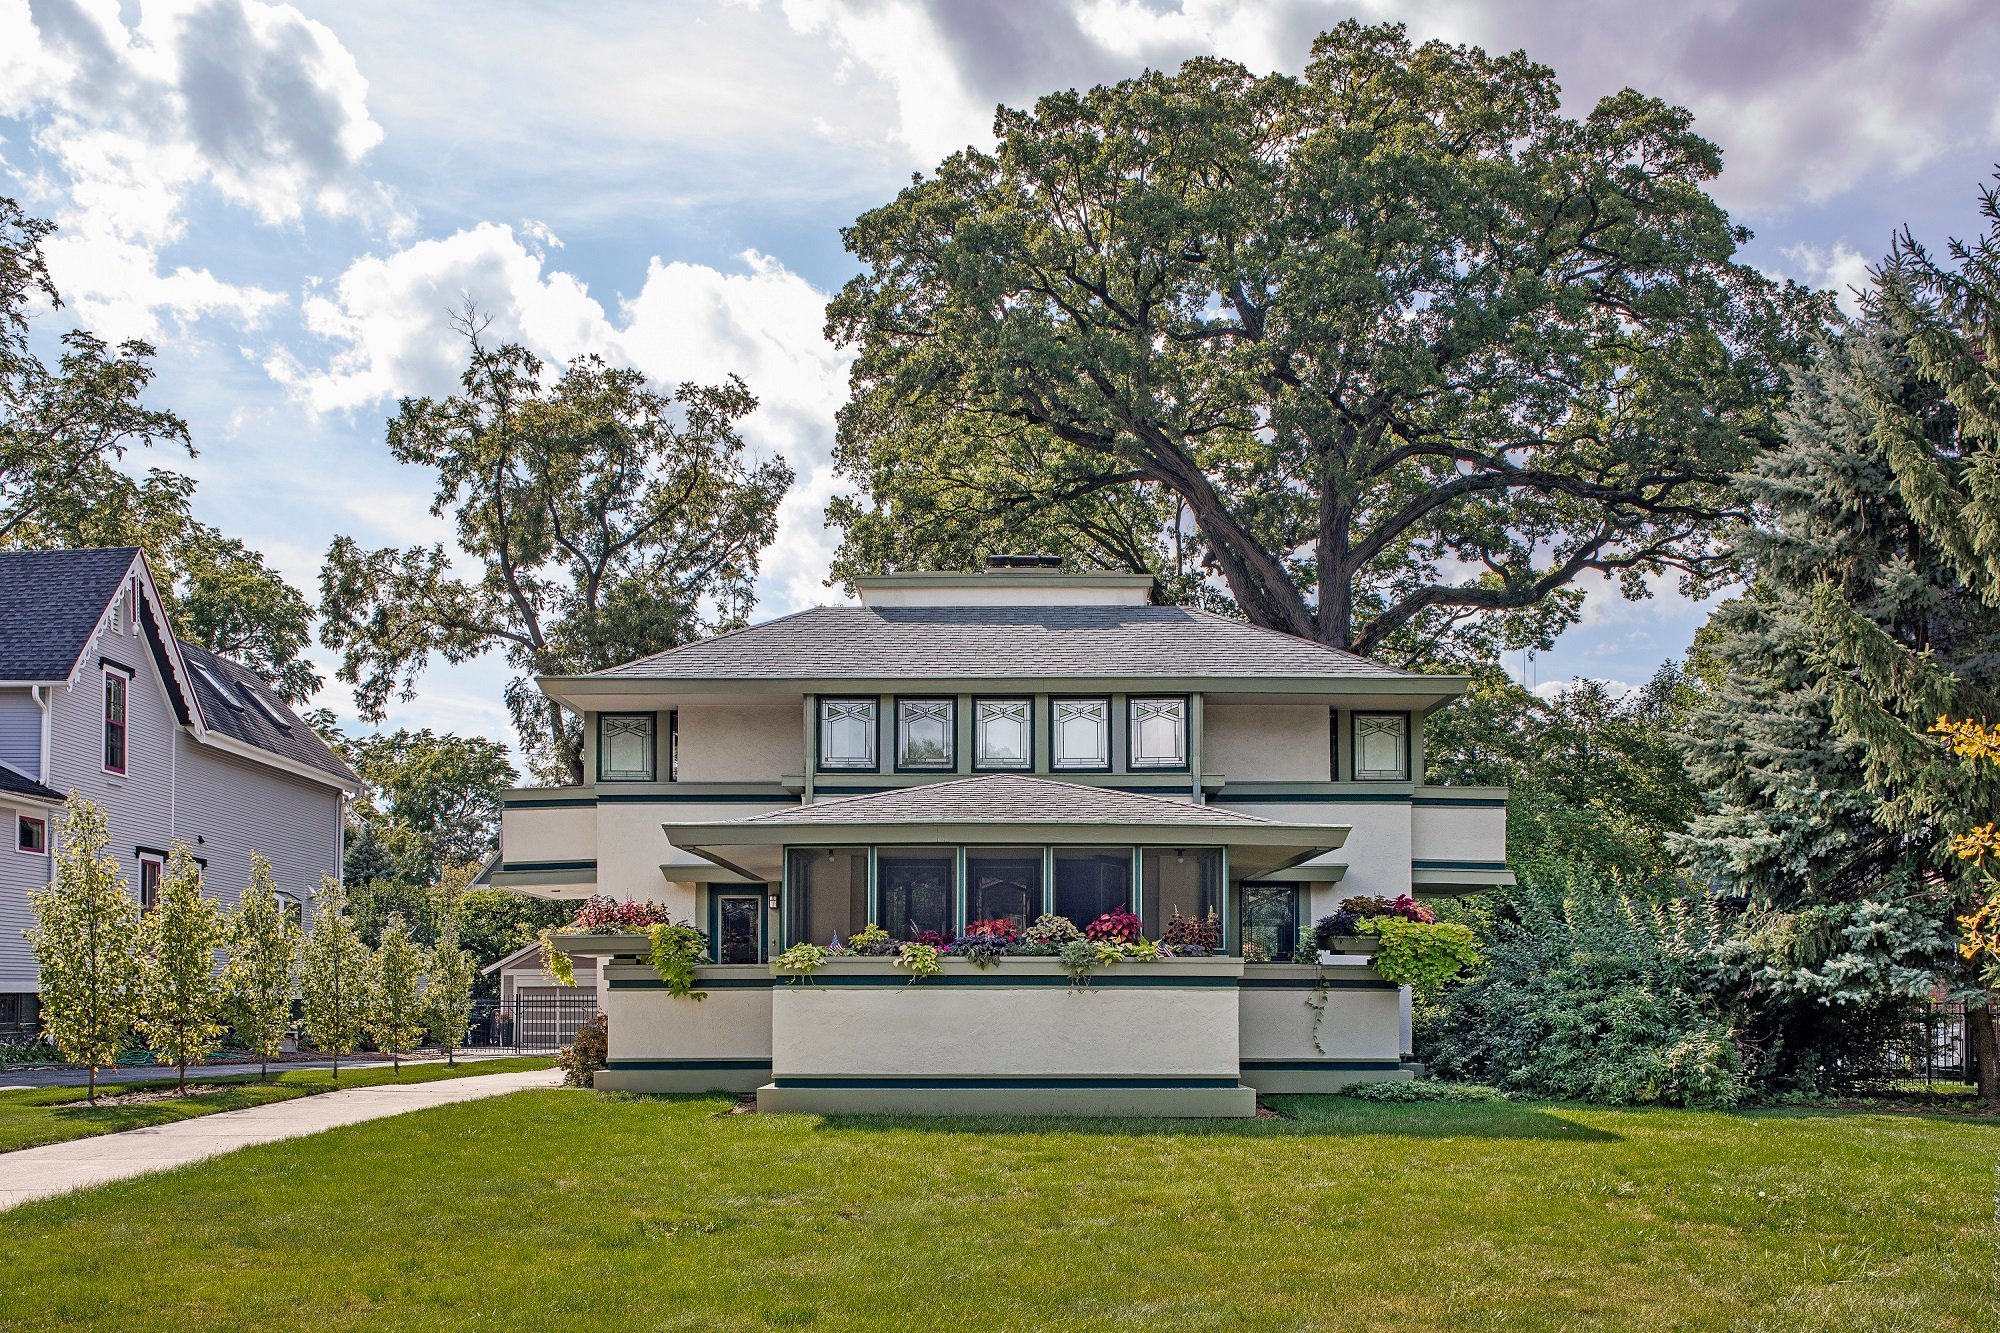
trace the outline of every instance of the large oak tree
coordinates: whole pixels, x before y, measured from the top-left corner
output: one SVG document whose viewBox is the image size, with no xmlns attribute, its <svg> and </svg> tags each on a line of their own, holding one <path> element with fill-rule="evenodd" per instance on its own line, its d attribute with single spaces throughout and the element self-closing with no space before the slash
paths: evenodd
<svg viewBox="0 0 2000 1333">
<path fill-rule="evenodd" d="M 997 542 L 1052 547 L 1080 563 L 1166 572 L 1180 596 L 1224 596 L 1253 622 L 1343 648 L 1420 657 L 1542 641 L 1576 616 L 1584 575 L 1604 573 L 1638 596 L 1648 574 L 1705 575 L 1718 560 L 1717 523 L 1734 505 L 1723 479 L 1769 442 L 1784 370 L 1824 307 L 1732 260 L 1747 235 L 1705 191 L 1721 160 L 1684 111 L 1627 89 L 1577 120 L 1563 114 L 1553 73 L 1521 55 L 1407 40 L 1401 27 L 1348 24 L 1318 38 L 1303 76 L 1259 76 L 1218 58 L 997 112 L 995 151 L 963 150 L 845 232 L 864 269 L 829 305 L 829 335 L 858 349 L 837 460 L 864 493 L 829 510 L 845 533 L 838 574 L 964 563 Z"/>
</svg>

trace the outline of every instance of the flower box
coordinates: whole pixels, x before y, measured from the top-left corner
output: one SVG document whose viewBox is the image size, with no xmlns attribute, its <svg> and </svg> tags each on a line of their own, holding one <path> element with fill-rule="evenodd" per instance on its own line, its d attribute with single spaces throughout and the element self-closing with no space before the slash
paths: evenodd
<svg viewBox="0 0 2000 1333">
<path fill-rule="evenodd" d="M 1358 955 L 1368 955 L 1378 952 L 1381 942 L 1379 937 L 1371 935 L 1334 936 L 1330 947 L 1320 951 L 1322 958 L 1328 958 L 1335 954 Z"/>
</svg>

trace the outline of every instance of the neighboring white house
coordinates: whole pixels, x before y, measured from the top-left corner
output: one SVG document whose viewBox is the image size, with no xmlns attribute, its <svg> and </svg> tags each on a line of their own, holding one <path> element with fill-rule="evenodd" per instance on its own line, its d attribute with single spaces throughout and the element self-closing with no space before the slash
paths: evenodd
<svg viewBox="0 0 2000 1333">
<path fill-rule="evenodd" d="M 1017 557 L 977 574 L 902 575 L 858 581 L 862 605 L 809 610 L 586 676 L 542 679 L 543 691 L 584 717 L 586 784 L 506 793 L 501 856 L 488 879 L 545 897 L 655 900 L 709 932 L 715 952 L 702 1004 L 665 996 L 638 937 L 563 937 L 566 952 L 604 959 L 600 994 L 612 1025 L 607 1087 L 755 1089 L 770 1108 L 1248 1113 L 1256 1090 L 1305 1090 L 1398 1073 L 1408 1041 L 1399 992 L 1361 963 L 1323 969 L 1287 962 L 1300 930 L 1351 894 L 1455 893 L 1505 883 L 1505 790 L 1422 785 L 1424 718 L 1465 691 L 1465 677 L 1412 673 L 1202 611 L 1155 605 L 1146 576 L 1065 573 Z M 1082 924 L 1113 908 L 1130 908 L 1156 938 L 1173 913 L 1221 920 L 1224 956 L 1112 968 L 1079 990 L 1047 959 L 1006 959 L 987 972 L 958 961 L 916 986 L 886 959 L 840 959 L 810 985 L 772 979 L 767 961 L 791 943 L 843 940 L 873 921 L 904 937 L 1005 917 L 1020 927 L 1051 911 Z M 1279 962 L 1244 964 L 1246 937 Z"/>
<path fill-rule="evenodd" d="M 150 905 L 172 841 L 184 840 L 203 867 L 203 887 L 223 902 L 233 902 L 247 883 L 251 850 L 270 860 L 278 888 L 306 914 L 323 877 L 341 875 L 344 801 L 359 788 L 356 776 L 257 675 L 237 663 L 175 640 L 145 557 L 136 549 L 0 552 L 0 821 L 6 841 L 0 845 L 0 1028 L 34 1028 L 39 973 L 23 934 L 33 921 L 27 895 L 50 881 L 62 802 L 74 791 L 105 809 L 113 855 L 142 904 Z"/>
</svg>

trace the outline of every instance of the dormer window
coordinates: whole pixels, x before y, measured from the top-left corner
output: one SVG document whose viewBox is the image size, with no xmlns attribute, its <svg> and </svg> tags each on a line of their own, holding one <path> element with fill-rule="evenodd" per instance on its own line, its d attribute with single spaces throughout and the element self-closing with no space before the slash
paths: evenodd
<svg viewBox="0 0 2000 1333">
<path fill-rule="evenodd" d="M 955 766 L 956 709 L 954 700 L 947 698 L 932 699 L 897 699 L 897 744 L 896 761 L 898 769 L 951 771 Z"/>
<path fill-rule="evenodd" d="M 1128 699 L 1129 766 L 1133 769 L 1185 769 L 1188 765 L 1188 700 L 1184 697 L 1135 698 Z"/>
<path fill-rule="evenodd" d="M 1110 699 L 1100 698 L 1051 700 L 1051 767 L 1060 770 L 1108 770 L 1110 766 L 1109 729 Z"/>
<path fill-rule="evenodd" d="M 974 744 L 973 767 L 980 770 L 1027 770 L 1033 768 L 1033 745 L 1032 700 L 1023 699 L 980 699 L 974 701 Z"/>
<path fill-rule="evenodd" d="M 879 702 L 873 698 L 841 699 L 825 698 L 818 702 L 818 767 L 824 770 L 874 770 L 878 768 Z"/>
<path fill-rule="evenodd" d="M 598 781 L 654 782 L 657 770 L 656 715 L 652 713 L 606 713 L 598 717 Z"/>
</svg>

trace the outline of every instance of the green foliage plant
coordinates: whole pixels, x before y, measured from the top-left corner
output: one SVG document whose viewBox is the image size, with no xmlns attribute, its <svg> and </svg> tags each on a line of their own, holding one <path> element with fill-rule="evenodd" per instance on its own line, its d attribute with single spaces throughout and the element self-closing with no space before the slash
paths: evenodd
<svg viewBox="0 0 2000 1333">
<path fill-rule="evenodd" d="M 141 922 L 141 1010 L 139 1027 L 153 1047 L 156 1061 L 177 1068 L 177 1090 L 185 1096 L 187 1066 L 201 1061 L 214 1051 L 224 1030 L 221 1015 L 224 982 L 215 957 L 228 940 L 225 917 L 202 891 L 201 870 L 186 843 L 176 838 L 171 845 L 161 879 L 157 903 Z"/>
<path fill-rule="evenodd" d="M 455 1064 L 455 1051 L 469 1028 L 473 1007 L 472 991 L 478 965 L 472 954 L 459 946 L 455 926 L 447 926 L 425 959 L 426 982 L 422 997 L 425 1022 L 445 1055 L 448 1065 Z"/>
<path fill-rule="evenodd" d="M 367 1026 L 379 1049 L 391 1055 L 394 1070 L 400 1074 L 400 1057 L 414 1048 L 423 1036 L 426 1016 L 424 998 L 424 951 L 417 945 L 401 919 L 391 917 L 373 957 Z"/>
<path fill-rule="evenodd" d="M 556 1063 L 563 1072 L 565 1086 L 592 1087 L 595 1073 L 607 1067 L 608 1057 L 608 1018 L 601 1011 L 579 1027 L 570 1044 L 559 1047 Z"/>
<path fill-rule="evenodd" d="M 237 1039 L 260 1059 L 260 1078 L 269 1079 L 269 1061 L 279 1053 L 291 1020 L 292 1004 L 297 991 L 296 967 L 302 934 L 278 897 L 269 861 L 257 851 L 249 853 L 250 876 L 246 890 L 228 921 L 228 960 L 224 974 L 224 985 Z"/>
<path fill-rule="evenodd" d="M 555 936 L 564 933 L 559 927 L 544 926 L 538 934 L 541 967 L 565 987 L 574 987 L 576 983 L 573 961 L 569 955 L 554 944 Z"/>
<path fill-rule="evenodd" d="M 1364 918 L 1357 928 L 1363 933 L 1377 936 L 1382 944 L 1371 960 L 1374 971 L 1395 984 L 1410 986 L 1416 995 L 1426 997 L 1436 994 L 1443 986 L 1479 966 L 1481 955 L 1472 929 L 1456 922 L 1420 922 L 1392 916 Z"/>
<path fill-rule="evenodd" d="M 1088 987 L 1094 972 L 1101 968 L 1113 965 L 1125 956 L 1120 946 L 1113 942 L 1078 938 L 1064 943 L 1058 956 L 1062 968 L 1075 988 Z"/>
<path fill-rule="evenodd" d="M 88 1099 L 95 1102 L 97 1068 L 113 1064 L 140 1010 L 139 908 L 115 860 L 106 854 L 108 828 L 103 809 L 73 792 L 60 822 L 53 883 L 29 895 L 35 922 L 26 935 L 39 967 L 44 1036 L 66 1061 L 89 1067 Z"/>
<path fill-rule="evenodd" d="M 895 965 L 903 968 L 911 974 L 911 983 L 927 977 L 942 975 L 944 970 L 939 948 L 928 944 L 911 942 L 902 945 L 895 959 Z"/>
<path fill-rule="evenodd" d="M 863 954 L 878 950 L 891 943 L 891 937 L 885 929 L 870 921 L 862 930 L 853 933 L 846 942 L 847 947 L 852 953 Z"/>
<path fill-rule="evenodd" d="M 1372 1081 L 1350 1084 L 1338 1090 L 1336 1095 L 1369 1102 L 1399 1104 L 1432 1103 L 1487 1103 L 1513 1100 L 1506 1091 L 1487 1085 L 1426 1079 Z"/>
<path fill-rule="evenodd" d="M 300 951 L 300 989 L 304 1030 L 316 1049 L 332 1056 L 333 1076 L 337 1081 L 340 1056 L 352 1053 L 359 1044 L 370 1015 L 371 956 L 347 913 L 344 890 L 338 881 L 326 876 L 314 903 L 313 918 Z"/>
<path fill-rule="evenodd" d="M 670 996 L 700 1001 L 707 998 L 707 992 L 696 989 L 696 968 L 708 960 L 708 941 L 704 933 L 685 923 L 661 923 L 646 928 L 650 944 L 650 961 L 656 973 L 666 984 Z"/>
<path fill-rule="evenodd" d="M 781 952 L 772 962 L 773 973 L 787 975 L 795 982 L 810 982 L 813 975 L 824 965 L 830 954 L 826 947 L 807 941 L 802 941 Z"/>
<path fill-rule="evenodd" d="M 1082 939 L 1084 934 L 1069 918 L 1052 913 L 1043 913 L 1022 932 L 1022 939 L 1030 943 L 1060 947 Z"/>
</svg>

